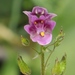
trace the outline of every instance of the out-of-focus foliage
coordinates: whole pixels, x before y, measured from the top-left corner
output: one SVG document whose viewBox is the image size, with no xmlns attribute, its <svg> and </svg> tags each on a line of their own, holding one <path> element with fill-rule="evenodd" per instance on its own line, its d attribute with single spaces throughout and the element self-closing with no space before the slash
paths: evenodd
<svg viewBox="0 0 75 75">
<path fill-rule="evenodd" d="M 75 55 L 75 41 L 74 43 L 75 37 L 74 33 L 75 31 L 75 7 L 74 9 L 75 5 L 75 0 L 0 0 L 0 62 L 2 62 L 2 67 L 0 64 L 0 75 L 20 75 L 19 72 L 19 71 L 18 67 L 16 63 L 16 59 L 18 54 L 21 54 L 23 58 L 25 58 L 24 60 L 29 64 L 32 69 L 32 75 L 38 75 L 40 74 L 39 70 L 40 71 L 39 67 L 40 63 L 38 60 L 41 60 L 39 59 L 32 60 L 30 63 L 28 59 L 29 59 L 28 54 L 25 52 L 28 51 L 31 55 L 31 57 L 35 56 L 33 51 L 28 47 L 24 47 L 21 45 L 20 36 L 22 35 L 26 37 L 27 38 L 29 38 L 28 34 L 24 31 L 24 25 L 28 23 L 28 19 L 26 15 L 23 14 L 24 9 L 25 10 L 29 10 L 30 11 L 33 7 L 34 6 L 40 6 L 44 7 L 48 9 L 48 11 L 52 13 L 53 12 L 57 14 L 58 16 L 55 18 L 54 19 L 57 23 L 57 24 L 53 32 L 53 40 L 57 34 L 58 34 L 61 27 L 62 26 L 65 33 L 66 34 L 64 40 L 60 46 L 56 48 L 56 49 L 53 55 L 50 60 L 51 60 L 50 63 L 51 63 L 48 73 L 48 75 L 50 74 L 50 68 L 51 68 L 56 57 L 59 57 L 60 58 L 63 54 L 65 51 L 67 54 L 67 65 L 65 73 L 65 75 L 75 75 L 74 67 L 75 61 L 74 59 Z M 37 44 L 34 43 L 34 45 L 31 41 L 31 46 L 33 45 L 37 47 L 37 49 L 39 49 Z"/>
</svg>

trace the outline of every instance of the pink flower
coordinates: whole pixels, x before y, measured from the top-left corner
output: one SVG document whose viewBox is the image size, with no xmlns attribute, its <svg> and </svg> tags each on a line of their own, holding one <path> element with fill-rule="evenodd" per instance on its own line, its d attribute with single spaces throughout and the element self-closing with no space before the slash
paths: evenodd
<svg viewBox="0 0 75 75">
<path fill-rule="evenodd" d="M 52 31 L 54 28 L 56 24 L 56 22 L 51 19 L 56 16 L 56 14 L 50 13 L 48 13 L 46 9 L 42 7 L 37 6 L 33 8 L 32 12 L 26 11 L 23 12 L 28 16 L 29 20 L 29 24 L 25 25 L 24 28 L 28 34 L 29 34 L 31 39 L 33 42 L 37 42 L 41 45 L 46 45 L 50 43 L 52 39 Z"/>
</svg>

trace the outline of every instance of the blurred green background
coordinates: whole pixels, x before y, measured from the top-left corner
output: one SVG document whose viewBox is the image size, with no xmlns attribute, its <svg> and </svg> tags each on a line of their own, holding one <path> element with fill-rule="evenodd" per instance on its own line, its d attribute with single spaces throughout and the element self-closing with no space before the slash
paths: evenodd
<svg viewBox="0 0 75 75">
<path fill-rule="evenodd" d="M 16 60 L 18 55 L 21 55 L 26 63 L 29 65 L 32 71 L 32 74 L 30 75 L 40 75 L 40 58 L 38 58 L 34 60 L 32 59 L 36 54 L 32 49 L 31 51 L 30 47 L 24 47 L 21 45 L 20 36 L 22 35 L 28 38 L 29 38 L 29 36 L 24 30 L 24 25 L 28 23 L 28 19 L 26 15 L 23 14 L 24 9 L 25 10 L 27 10 L 31 11 L 34 6 L 41 6 L 47 8 L 48 11 L 52 13 L 52 12 L 57 14 L 58 16 L 53 19 L 57 22 L 57 24 L 53 32 L 53 39 L 57 36 L 60 30 L 61 26 L 62 26 L 65 33 L 65 38 L 61 45 L 58 47 L 57 47 L 55 51 L 51 57 L 50 62 L 50 66 L 48 70 L 47 69 L 48 74 L 46 75 L 50 75 L 51 69 L 52 68 L 56 58 L 58 57 L 60 59 L 65 52 L 67 55 L 67 64 L 66 68 L 65 75 L 75 75 L 75 0 L 0 0 L 0 75 L 22 75 L 19 70 L 18 65 L 17 67 L 17 62 Z M 31 40 L 31 44 L 30 46 L 36 47 L 38 50 L 39 48 L 38 44 L 34 43 L 33 44 Z M 47 52 L 46 55 L 48 54 Z"/>
</svg>

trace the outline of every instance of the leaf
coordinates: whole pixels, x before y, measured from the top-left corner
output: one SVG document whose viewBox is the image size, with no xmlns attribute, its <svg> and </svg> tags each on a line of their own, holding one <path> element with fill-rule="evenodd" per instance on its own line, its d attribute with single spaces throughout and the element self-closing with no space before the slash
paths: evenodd
<svg viewBox="0 0 75 75">
<path fill-rule="evenodd" d="M 55 62 L 55 64 L 52 70 L 52 75 L 59 75 L 60 69 L 60 64 L 58 60 L 58 58 Z"/>
<path fill-rule="evenodd" d="M 20 69 L 21 72 L 25 75 L 30 75 L 31 73 L 31 71 L 27 64 L 24 62 L 21 56 L 19 56 L 18 59 L 18 65 Z"/>
<path fill-rule="evenodd" d="M 62 41 L 64 38 L 65 34 L 62 29 L 62 27 L 60 31 L 60 32 L 56 38 L 55 41 L 54 45 L 55 47 L 59 46 Z"/>
<path fill-rule="evenodd" d="M 60 68 L 62 73 L 64 73 L 64 72 L 66 68 L 66 53 L 62 58 L 60 62 Z"/>
<path fill-rule="evenodd" d="M 21 34 L 21 39 L 22 45 L 27 46 L 29 46 L 30 43 L 28 39 L 23 37 Z"/>
<path fill-rule="evenodd" d="M 54 66 L 52 70 L 52 75 L 63 75 L 64 72 L 66 68 L 66 54 L 62 57 L 61 61 L 57 61 L 59 60 L 57 59 Z"/>
</svg>

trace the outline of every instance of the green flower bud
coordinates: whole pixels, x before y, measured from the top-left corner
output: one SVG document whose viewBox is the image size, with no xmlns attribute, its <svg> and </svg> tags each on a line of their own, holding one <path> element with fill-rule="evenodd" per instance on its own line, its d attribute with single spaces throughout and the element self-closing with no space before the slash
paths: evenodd
<svg viewBox="0 0 75 75">
<path fill-rule="evenodd" d="M 24 38 L 21 34 L 21 39 L 22 45 L 27 46 L 29 46 L 30 42 L 27 38 Z"/>
<path fill-rule="evenodd" d="M 55 44 L 54 42 L 55 47 L 59 46 L 62 41 L 64 38 L 65 34 L 61 28 L 59 35 L 58 33 L 58 35 L 55 40 Z"/>
</svg>

